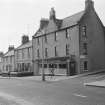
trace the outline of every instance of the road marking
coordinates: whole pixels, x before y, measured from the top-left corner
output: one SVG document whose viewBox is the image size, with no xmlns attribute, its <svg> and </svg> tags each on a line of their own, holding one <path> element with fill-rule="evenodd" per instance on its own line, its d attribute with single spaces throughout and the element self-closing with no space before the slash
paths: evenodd
<svg viewBox="0 0 105 105">
<path fill-rule="evenodd" d="M 16 102 L 17 103 L 20 105 L 35 105 L 21 98 L 17 97 L 14 96 L 6 93 L 0 92 L 0 96 L 7 100 Z"/>
<path fill-rule="evenodd" d="M 74 93 L 73 95 L 79 97 L 85 98 L 88 97 L 81 94 Z"/>
</svg>

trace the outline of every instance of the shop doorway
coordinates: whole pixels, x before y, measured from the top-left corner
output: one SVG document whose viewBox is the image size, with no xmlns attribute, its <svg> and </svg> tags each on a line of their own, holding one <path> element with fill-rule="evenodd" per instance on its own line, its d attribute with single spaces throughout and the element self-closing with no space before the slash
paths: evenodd
<svg viewBox="0 0 105 105">
<path fill-rule="evenodd" d="M 76 63 L 74 62 L 70 62 L 70 76 L 76 75 Z"/>
</svg>

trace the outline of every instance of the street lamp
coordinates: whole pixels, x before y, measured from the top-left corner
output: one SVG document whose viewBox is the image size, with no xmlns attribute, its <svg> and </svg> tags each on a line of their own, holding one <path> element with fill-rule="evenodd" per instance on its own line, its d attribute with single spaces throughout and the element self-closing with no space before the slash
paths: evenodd
<svg viewBox="0 0 105 105">
<path fill-rule="evenodd" d="M 42 37 L 42 81 L 45 81 L 45 77 L 44 68 L 44 46 L 43 43 L 44 45 L 43 40 L 43 35 Z M 42 31 L 42 35 L 46 34 L 44 33 L 46 32 Z"/>
</svg>

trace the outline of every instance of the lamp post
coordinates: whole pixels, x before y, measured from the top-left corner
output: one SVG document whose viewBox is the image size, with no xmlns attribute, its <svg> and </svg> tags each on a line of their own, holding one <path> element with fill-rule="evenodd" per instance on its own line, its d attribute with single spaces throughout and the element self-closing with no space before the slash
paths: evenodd
<svg viewBox="0 0 105 105">
<path fill-rule="evenodd" d="M 42 81 L 45 81 L 45 77 L 44 66 L 44 46 L 43 43 L 44 45 L 43 40 L 43 35 L 42 37 Z M 42 34 L 45 34 L 45 32 L 42 32 Z"/>
</svg>

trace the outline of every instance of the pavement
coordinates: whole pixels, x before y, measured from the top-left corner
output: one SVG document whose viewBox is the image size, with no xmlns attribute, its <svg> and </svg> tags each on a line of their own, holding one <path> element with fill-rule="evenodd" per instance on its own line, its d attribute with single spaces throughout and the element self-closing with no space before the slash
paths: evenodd
<svg viewBox="0 0 105 105">
<path fill-rule="evenodd" d="M 104 80 L 92 82 L 88 83 L 84 83 L 85 86 L 90 86 L 101 87 L 105 88 L 105 78 Z"/>
<path fill-rule="evenodd" d="M 101 72 L 103 73 L 95 74 L 92 75 L 94 79 L 90 81 L 86 82 L 84 82 L 85 87 L 86 86 L 90 86 L 99 87 L 105 88 L 105 72 Z"/>
<path fill-rule="evenodd" d="M 4 77 L 0 76 L 0 79 L 18 79 L 23 80 L 36 81 L 42 81 L 42 76 L 34 76 L 20 77 Z M 64 80 L 75 78 L 79 76 L 77 75 L 73 76 L 45 76 L 45 81 L 53 81 L 51 82 Z"/>
<path fill-rule="evenodd" d="M 51 81 L 49 82 L 53 81 L 51 82 L 58 81 L 67 80 L 80 77 L 84 77 L 87 76 L 85 77 L 91 76 L 92 78 L 92 75 L 94 79 L 92 80 L 91 78 L 91 80 L 87 82 L 88 81 L 84 81 L 83 85 L 86 86 L 91 86 L 100 87 L 104 87 L 105 89 L 105 71 L 101 70 L 97 72 L 93 72 L 81 74 L 72 76 L 65 76 L 61 75 L 57 76 L 45 76 L 45 80 L 47 81 Z M 0 76 L 0 79 L 18 79 L 22 80 L 35 81 L 42 81 L 42 76 L 33 76 L 19 77 L 4 77 Z M 97 77 L 94 77 L 95 76 Z"/>
</svg>

